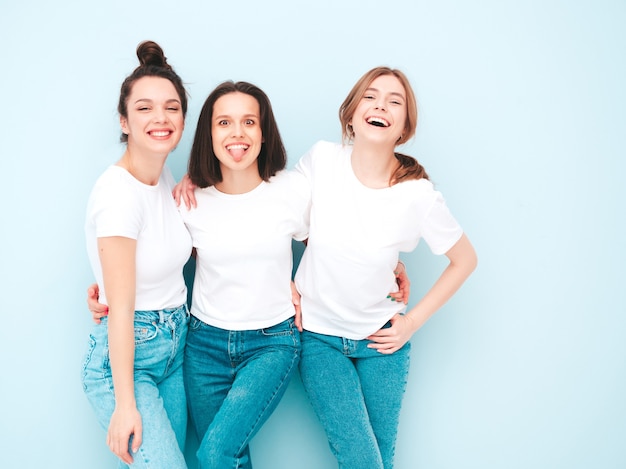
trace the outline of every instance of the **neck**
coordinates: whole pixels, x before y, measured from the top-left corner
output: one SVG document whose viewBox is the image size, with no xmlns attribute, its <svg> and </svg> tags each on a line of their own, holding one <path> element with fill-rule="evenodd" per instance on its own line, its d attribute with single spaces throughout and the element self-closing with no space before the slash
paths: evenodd
<svg viewBox="0 0 626 469">
<path fill-rule="evenodd" d="M 161 173 L 167 157 L 167 155 L 146 155 L 128 146 L 121 159 L 118 161 L 117 165 L 127 170 L 131 175 L 144 184 L 153 186 L 157 184 L 160 178 Z"/>
<path fill-rule="evenodd" d="M 258 187 L 262 180 L 255 165 L 250 171 L 234 171 L 222 166 L 222 181 L 216 184 L 215 185 L 216 189 L 227 194 L 243 194 L 249 192 Z"/>
<path fill-rule="evenodd" d="M 352 168 L 359 181 L 367 187 L 375 189 L 389 187 L 392 175 L 398 166 L 398 161 L 395 157 L 394 153 L 395 147 L 387 145 L 377 145 L 370 142 L 366 144 L 359 144 L 355 141 L 352 154 L 351 161 Z"/>
</svg>

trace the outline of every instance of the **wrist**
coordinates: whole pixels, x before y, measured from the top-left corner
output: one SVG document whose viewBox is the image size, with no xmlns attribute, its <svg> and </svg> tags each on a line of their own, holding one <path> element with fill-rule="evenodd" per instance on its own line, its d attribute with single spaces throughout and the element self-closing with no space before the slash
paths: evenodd
<svg viewBox="0 0 626 469">
<path fill-rule="evenodd" d="M 412 335 L 418 331 L 423 324 L 418 318 L 416 314 L 407 312 L 405 316 L 408 322 L 409 330 L 411 331 L 411 335 Z"/>
</svg>

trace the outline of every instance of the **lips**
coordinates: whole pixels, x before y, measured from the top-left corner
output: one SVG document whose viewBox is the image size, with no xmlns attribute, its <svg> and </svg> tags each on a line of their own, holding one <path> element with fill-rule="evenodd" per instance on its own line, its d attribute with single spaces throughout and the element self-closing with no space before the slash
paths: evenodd
<svg viewBox="0 0 626 469">
<path fill-rule="evenodd" d="M 153 137 L 159 138 L 168 137 L 172 132 L 168 130 L 158 130 L 153 131 L 150 131 L 149 134 Z"/>
<path fill-rule="evenodd" d="M 389 127 L 390 125 L 389 121 L 381 117 L 377 116 L 373 116 L 366 118 L 366 122 L 371 125 L 379 127 Z"/>
</svg>

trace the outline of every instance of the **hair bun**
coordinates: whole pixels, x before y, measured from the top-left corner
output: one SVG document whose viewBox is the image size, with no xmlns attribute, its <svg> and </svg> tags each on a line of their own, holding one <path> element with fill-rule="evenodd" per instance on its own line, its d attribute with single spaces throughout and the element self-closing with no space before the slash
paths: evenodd
<svg viewBox="0 0 626 469">
<path fill-rule="evenodd" d="M 167 59 L 164 54 L 163 50 L 156 42 L 147 40 L 139 44 L 137 48 L 137 56 L 141 66 L 156 66 L 168 69 L 173 69 L 167 62 Z"/>
</svg>

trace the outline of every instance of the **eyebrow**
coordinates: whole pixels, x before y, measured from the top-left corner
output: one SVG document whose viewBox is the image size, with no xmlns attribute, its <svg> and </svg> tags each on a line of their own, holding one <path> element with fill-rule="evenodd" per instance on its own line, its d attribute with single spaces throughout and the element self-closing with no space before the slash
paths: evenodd
<svg viewBox="0 0 626 469">
<path fill-rule="evenodd" d="M 228 114 L 221 114 L 223 115 L 218 115 L 214 116 L 214 119 L 231 118 L 232 116 Z M 259 119 L 259 115 L 251 113 L 252 114 L 246 114 L 241 117 L 243 118 L 248 118 L 253 117 Z"/>
<path fill-rule="evenodd" d="M 390 95 L 397 96 L 403 99 L 407 99 L 406 98 L 402 93 L 396 92 L 391 92 Z M 379 92 L 380 90 L 370 87 L 365 90 L 366 92 L 368 91 L 372 91 Z"/>
<path fill-rule="evenodd" d="M 155 101 L 154 100 L 149 98 L 140 98 L 135 101 L 135 104 L 141 102 L 147 102 L 151 103 Z M 180 104 L 180 101 L 181 100 L 172 98 L 165 101 L 167 103 L 172 103 L 172 102 Z"/>
</svg>

